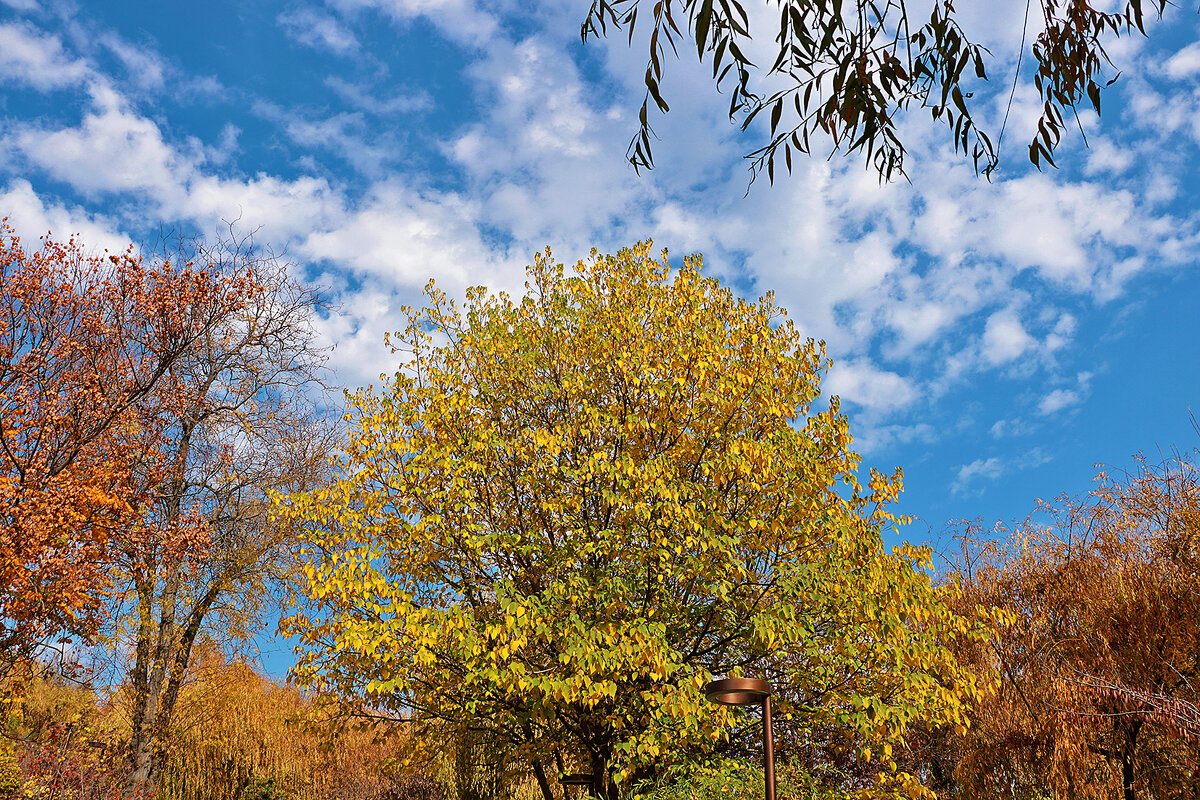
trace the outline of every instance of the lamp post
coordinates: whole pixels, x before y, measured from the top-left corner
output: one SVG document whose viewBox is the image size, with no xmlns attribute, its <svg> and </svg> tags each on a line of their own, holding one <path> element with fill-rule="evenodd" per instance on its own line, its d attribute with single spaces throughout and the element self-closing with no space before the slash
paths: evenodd
<svg viewBox="0 0 1200 800">
<path fill-rule="evenodd" d="M 768 681 L 762 679 L 744 678 L 726 678 L 709 682 L 705 689 L 705 696 L 709 701 L 723 705 L 734 706 L 752 705 L 761 701 L 763 727 L 765 800 L 775 800 L 776 795 L 773 735 L 770 698 L 774 690 Z"/>
</svg>

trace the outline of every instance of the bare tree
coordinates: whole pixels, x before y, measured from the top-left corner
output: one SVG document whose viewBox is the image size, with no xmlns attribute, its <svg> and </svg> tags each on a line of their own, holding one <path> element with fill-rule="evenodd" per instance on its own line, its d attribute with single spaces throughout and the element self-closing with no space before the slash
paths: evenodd
<svg viewBox="0 0 1200 800">
<path fill-rule="evenodd" d="M 293 525 L 272 512 L 273 495 L 308 489 L 326 479 L 335 425 L 321 414 L 318 402 L 325 354 L 318 345 L 313 322 L 322 305 L 320 294 L 296 281 L 274 255 L 256 248 L 251 237 L 233 237 L 195 249 L 190 261 L 221 277 L 235 301 L 196 343 L 174 363 L 141 408 L 137 424 L 145 445 L 137 472 L 151 490 L 138 527 L 119 544 L 118 577 L 125 587 L 112 636 L 132 643 L 132 662 L 127 685 L 132 724 L 130 751 L 133 784 L 153 788 L 157 781 L 179 694 L 197 637 L 205 630 L 219 642 L 246 642 L 259 627 L 295 564 Z"/>
</svg>

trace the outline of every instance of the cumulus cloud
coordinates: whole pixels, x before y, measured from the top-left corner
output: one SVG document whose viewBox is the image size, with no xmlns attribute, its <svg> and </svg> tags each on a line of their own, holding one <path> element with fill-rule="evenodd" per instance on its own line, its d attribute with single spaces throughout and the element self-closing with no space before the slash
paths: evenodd
<svg viewBox="0 0 1200 800">
<path fill-rule="evenodd" d="M 478 215 L 471 201 L 453 196 L 436 196 L 428 198 L 398 182 L 390 182 L 376 187 L 358 207 L 349 211 L 334 224 L 312 234 L 300 241 L 298 252 L 309 258 L 334 264 L 386 280 L 389 285 L 418 288 L 434 276 L 450 291 L 459 292 L 470 284 L 494 282 L 493 287 L 507 290 L 521 287 L 513 264 L 504 253 L 486 245 L 472 220 Z"/>
<path fill-rule="evenodd" d="M 1038 405 L 1039 414 L 1046 416 L 1079 403 L 1081 399 L 1077 391 L 1065 389 L 1056 389 L 1042 398 Z"/>
<path fill-rule="evenodd" d="M 1092 372 L 1081 372 L 1075 375 L 1074 386 L 1064 387 L 1050 391 L 1038 401 L 1038 414 L 1045 416 L 1051 416 L 1065 409 L 1073 408 L 1083 402 L 1091 390 Z"/>
<path fill-rule="evenodd" d="M 83 60 L 71 57 L 65 52 L 61 41 L 58 37 L 41 33 L 29 25 L 20 23 L 0 24 L 0 83 L 9 82 L 26 84 L 40 91 L 68 88 L 79 84 L 89 75 L 89 68 Z"/>
<path fill-rule="evenodd" d="M 34 124 L 18 128 L 11 143 L 31 162 L 55 178 L 73 186 L 87 195 L 137 191 L 161 197 L 179 182 L 179 171 L 187 168 L 164 140 L 158 126 L 154 122 L 131 111 L 121 96 L 113 88 L 96 84 L 91 89 L 93 106 L 77 127 L 50 129 Z"/>
<path fill-rule="evenodd" d="M 12 180 L 0 190 L 0 216 L 6 217 L 11 228 L 28 240 L 49 234 L 54 239 L 65 240 L 75 235 L 88 247 L 97 251 L 123 252 L 133 239 L 122 233 L 118 222 L 104 216 L 91 213 L 81 208 L 60 203 L 49 203 L 38 194 L 28 180 L 18 178 Z"/>
<path fill-rule="evenodd" d="M 1178 51 L 1165 62 L 1165 72 L 1172 80 L 1181 80 L 1191 78 L 1200 74 L 1200 42 L 1193 42 Z"/>
<path fill-rule="evenodd" d="M 1076 406 L 1084 400 L 1090 389 L 1092 373 L 1086 371 L 1078 373 L 1075 377 L 1075 386 L 1071 388 L 1057 388 L 1042 397 L 1038 404 L 1038 413 L 1043 416 L 1049 416 L 1063 410 Z"/>
<path fill-rule="evenodd" d="M 884 411 L 902 408 L 912 403 L 917 398 L 917 392 L 908 380 L 896 373 L 882 370 L 863 360 L 834 363 L 825 382 L 825 388 L 829 393 L 874 411 Z"/>
<path fill-rule="evenodd" d="M 982 354 L 987 362 L 994 365 L 1003 364 L 1014 360 L 1024 354 L 1034 346 L 1035 341 L 1026 331 L 1014 310 L 1006 309 L 991 315 L 987 321 L 982 340 Z"/>
</svg>

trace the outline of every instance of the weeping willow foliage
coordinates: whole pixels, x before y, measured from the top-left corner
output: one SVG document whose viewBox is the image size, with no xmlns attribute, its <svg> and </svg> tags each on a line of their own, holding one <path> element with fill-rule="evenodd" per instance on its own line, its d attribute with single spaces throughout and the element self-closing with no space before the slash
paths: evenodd
<svg viewBox="0 0 1200 800">
<path fill-rule="evenodd" d="M 402 780 L 397 770 L 404 745 L 402 736 L 377 741 L 374 730 L 346 730 L 332 742 L 294 722 L 311 704 L 298 689 L 263 678 L 245 664 L 231 663 L 212 650 L 201 655 L 195 678 L 182 701 L 181 723 L 174 732 L 159 786 L 158 800 L 363 800 L 384 796 Z"/>
</svg>

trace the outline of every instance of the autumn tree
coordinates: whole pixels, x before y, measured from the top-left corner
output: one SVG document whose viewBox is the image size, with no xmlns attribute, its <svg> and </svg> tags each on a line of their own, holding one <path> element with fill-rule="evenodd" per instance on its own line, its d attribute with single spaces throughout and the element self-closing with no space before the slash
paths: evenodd
<svg viewBox="0 0 1200 800">
<path fill-rule="evenodd" d="M 135 509 L 138 523 L 111 544 L 118 595 L 112 642 L 133 650 L 127 697 L 130 705 L 132 782 L 154 788 L 172 727 L 172 719 L 196 639 L 205 630 L 224 643 L 237 643 L 259 628 L 292 567 L 293 526 L 271 512 L 271 492 L 288 493 L 314 487 L 325 476 L 332 429 L 314 404 L 324 352 L 317 346 L 313 320 L 322 303 L 318 294 L 289 276 L 287 266 L 254 246 L 253 241 L 234 237 L 183 256 L 219 279 L 229 300 L 205 332 L 168 367 L 150 394 L 137 405 L 133 424 L 143 447 L 133 469 L 143 502 Z"/>
<path fill-rule="evenodd" d="M 779 720 L 793 737 L 832 726 L 844 731 L 858 758 L 889 758 L 892 740 L 917 720 L 958 723 L 976 684 L 940 642 L 975 629 L 975 622 L 953 615 L 916 564 L 924 555 L 908 548 L 885 552 L 880 531 L 896 522 L 886 508 L 900 489 L 900 476 L 872 473 L 865 489 L 859 482 L 847 424 L 834 397 L 826 411 L 813 409 L 826 361 L 822 344 L 802 340 L 769 296 L 750 304 L 701 274 L 697 256 L 675 274 L 643 244 L 613 256 L 594 254 L 568 271 L 547 252 L 530 267 L 526 295 L 519 299 L 472 288 L 461 308 L 430 284 L 428 309 L 408 312 L 408 327 L 392 341 L 406 361 L 384 389 L 365 389 L 351 397 L 352 423 L 334 486 L 294 498 L 292 510 L 309 530 L 309 611 L 284 625 L 304 643 L 295 675 L 303 684 L 338 694 L 346 711 L 484 734 L 528 766 L 547 800 L 559 771 L 590 773 L 594 795 L 614 799 L 665 764 L 710 749 L 746 725 L 743 715 L 707 704 L 701 689 L 716 674 L 765 674 L 780 688 Z M 892 772 L 868 789 L 883 795 L 920 790 L 914 776 Z"/>
<path fill-rule="evenodd" d="M 956 784 L 964 797 L 1194 798 L 1200 782 L 1200 634 L 1195 623 L 1200 616 L 1200 477 L 1193 459 L 1173 458 L 1153 467 L 1140 461 L 1134 474 L 1115 477 L 1102 474 L 1092 494 L 1053 508 L 1050 524 L 1030 522 L 1013 532 L 1006 543 L 980 552 L 961 571 L 966 601 L 1000 608 L 1007 621 L 986 648 L 964 658 L 996 668 L 1001 676 L 1000 690 L 977 707 L 973 730 L 953 743 Z"/>
<path fill-rule="evenodd" d="M 640 128 L 629 146 L 628 159 L 637 169 L 653 167 L 649 109 L 665 113 L 670 109 L 661 87 L 668 53 L 695 49 L 701 62 L 710 64 L 716 85 L 729 91 L 728 115 L 745 129 L 759 116 L 769 117 L 769 142 L 749 154 L 753 176 L 765 169 L 772 182 L 779 154 L 790 173 L 794 154 L 808 154 L 814 148 L 859 153 L 886 180 L 905 175 L 906 148 L 899 129 L 906 112 L 915 108 L 947 126 L 955 151 L 970 157 L 977 170 L 990 174 L 999 162 L 999 137 L 976 126 L 971 96 L 988 78 L 988 50 L 971 40 L 959 24 L 954 2 L 937 0 L 915 8 L 905 0 L 877 3 L 866 0 L 766 0 L 779 19 L 776 31 L 751 31 L 752 4 L 739 0 L 593 0 L 582 29 L 582 38 L 607 35 L 609 28 L 628 31 L 630 42 L 639 23 L 650 28 L 644 97 L 639 114 Z M 1081 105 L 1100 112 L 1100 91 L 1117 78 L 1106 79 L 1106 42 L 1123 34 L 1145 33 L 1145 15 L 1163 13 L 1166 0 L 1121 0 L 1112 11 L 1087 0 L 1037 0 L 1025 26 L 1032 29 L 1032 74 L 1042 105 L 1035 135 L 1028 145 L 1028 156 L 1033 165 L 1055 164 L 1053 156 Z M 776 44 L 774 61 L 755 64 L 746 54 L 752 39 L 771 35 Z"/>
<path fill-rule="evenodd" d="M 141 446 L 134 413 L 184 351 L 205 333 L 227 299 L 211 275 L 186 265 L 150 264 L 130 252 L 119 255 L 89 255 L 80 242 L 44 239 L 39 250 L 29 253 L 7 224 L 0 224 L 0 650 L 7 665 L 30 655 L 30 649 L 45 636 L 66 633 L 86 636 L 95 630 L 108 581 L 107 560 L 112 540 L 134 524 L 139 488 L 130 468 Z"/>
<path fill-rule="evenodd" d="M 229 657 L 218 643 L 203 637 L 194 648 L 189 674 L 177 705 L 169 756 L 162 769 L 156 796 L 161 800 L 245 800 L 249 798 L 287 797 L 296 800 L 372 800 L 403 781 L 396 780 L 396 764 L 406 742 L 395 739 L 377 739 L 371 727 L 341 736 L 336 747 L 325 747 L 321 732 L 302 729 L 296 722 L 313 704 L 297 687 L 272 680 L 241 660 Z"/>
</svg>

